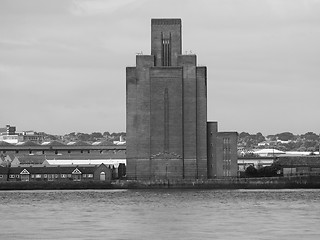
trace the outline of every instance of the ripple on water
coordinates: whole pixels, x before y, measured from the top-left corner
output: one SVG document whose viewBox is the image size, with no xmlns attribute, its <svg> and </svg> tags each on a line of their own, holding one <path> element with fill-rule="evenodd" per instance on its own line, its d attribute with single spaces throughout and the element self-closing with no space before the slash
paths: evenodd
<svg viewBox="0 0 320 240">
<path fill-rule="evenodd" d="M 57 191 L 12 191 L 0 192 L 0 211 L 4 217 L 0 223 L 0 239 L 73 239 L 77 238 L 86 239 L 200 239 L 319 239 L 320 233 L 320 190 L 314 190 L 93 190 Z"/>
</svg>

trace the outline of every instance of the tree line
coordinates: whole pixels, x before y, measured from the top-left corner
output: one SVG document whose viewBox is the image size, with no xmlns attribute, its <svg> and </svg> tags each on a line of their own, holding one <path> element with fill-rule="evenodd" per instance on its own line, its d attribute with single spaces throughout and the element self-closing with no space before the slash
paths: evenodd
<svg viewBox="0 0 320 240">
<path fill-rule="evenodd" d="M 239 134 L 238 145 L 249 149 L 252 148 L 265 148 L 266 146 L 275 147 L 279 150 L 286 151 L 319 151 L 320 135 L 313 132 L 308 132 L 304 134 L 296 135 L 290 132 L 285 132 L 273 135 L 264 136 L 259 132 L 256 134 L 250 134 L 246 132 L 242 132 Z M 259 143 L 267 142 L 265 145 L 258 146 Z"/>
</svg>

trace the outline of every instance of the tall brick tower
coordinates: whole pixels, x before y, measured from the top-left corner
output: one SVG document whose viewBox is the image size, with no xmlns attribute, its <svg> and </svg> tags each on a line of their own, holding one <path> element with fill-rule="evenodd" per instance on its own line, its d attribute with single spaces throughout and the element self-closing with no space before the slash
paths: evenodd
<svg viewBox="0 0 320 240">
<path fill-rule="evenodd" d="M 126 67 L 126 105 L 127 141 L 127 179 L 158 179 L 207 178 L 207 104 L 206 67 L 197 67 L 196 55 L 182 55 L 181 19 L 151 19 L 151 55 L 136 55 L 136 67 Z"/>
</svg>

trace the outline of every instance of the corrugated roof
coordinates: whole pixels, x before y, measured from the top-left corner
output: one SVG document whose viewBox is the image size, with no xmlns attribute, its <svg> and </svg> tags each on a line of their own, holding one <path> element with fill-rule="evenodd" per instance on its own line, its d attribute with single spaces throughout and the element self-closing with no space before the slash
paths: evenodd
<svg viewBox="0 0 320 240">
<path fill-rule="evenodd" d="M 284 154 L 285 152 L 275 149 L 260 149 L 262 150 L 257 150 L 252 153 L 259 154 L 264 154 L 271 153 L 280 154 Z"/>
<path fill-rule="evenodd" d="M 72 160 L 61 159 L 59 160 L 46 160 L 49 165 L 56 166 L 61 166 L 66 165 L 64 166 L 77 165 L 84 165 L 88 166 L 93 165 L 98 165 L 102 164 L 107 165 L 112 165 L 116 167 L 118 167 L 120 163 L 126 164 L 126 159 L 112 159 L 114 160 L 108 159 L 102 159 L 86 160 L 82 159 L 82 160 L 77 159 L 79 160 L 74 159 Z"/>
<path fill-rule="evenodd" d="M 90 146 L 92 145 L 88 143 L 83 141 L 79 141 L 77 142 L 71 142 L 67 143 L 67 145 L 72 146 Z"/>
<path fill-rule="evenodd" d="M 112 145 L 110 141 L 104 140 L 106 141 L 100 141 L 92 143 L 92 145 L 103 146 L 108 146 Z"/>
<path fill-rule="evenodd" d="M 115 154 L 112 152 L 108 154 L 107 153 L 97 154 L 91 153 L 75 154 L 71 154 L 53 155 L 46 155 L 46 159 L 51 160 L 55 159 L 58 160 L 88 160 L 103 159 L 107 160 L 116 159 L 126 159 L 126 155 L 124 154 Z"/>
<path fill-rule="evenodd" d="M 45 142 L 40 145 L 53 146 L 64 146 L 66 145 L 58 141 L 54 140 L 55 141 Z"/>
</svg>

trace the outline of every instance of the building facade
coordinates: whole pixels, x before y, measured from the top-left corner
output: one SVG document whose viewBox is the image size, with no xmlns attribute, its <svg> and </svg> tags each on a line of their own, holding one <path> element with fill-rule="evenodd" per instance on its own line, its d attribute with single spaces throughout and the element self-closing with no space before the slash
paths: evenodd
<svg viewBox="0 0 320 240">
<path fill-rule="evenodd" d="M 207 116 L 207 107 L 206 82 L 207 78 L 206 67 L 198 67 L 196 55 L 182 55 L 181 19 L 151 19 L 151 55 L 136 55 L 136 67 L 126 67 L 126 80 L 127 94 L 126 98 L 127 116 L 127 175 L 128 179 L 175 178 L 207 178 L 206 126 Z"/>
<path fill-rule="evenodd" d="M 233 177 L 238 176 L 238 163 L 237 150 L 238 132 L 218 132 L 218 122 L 207 122 L 207 157 L 208 161 L 207 162 L 208 178 L 214 178 Z"/>
</svg>

